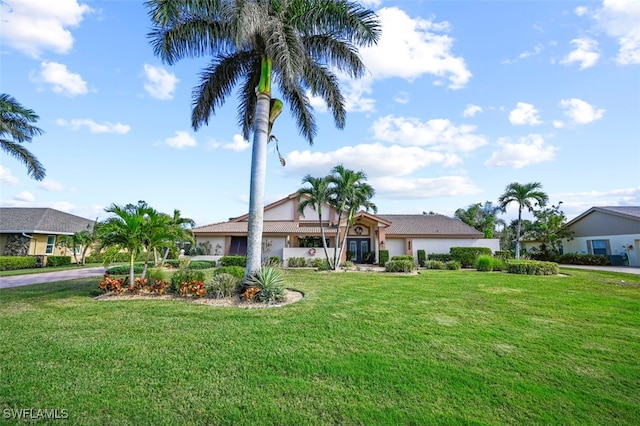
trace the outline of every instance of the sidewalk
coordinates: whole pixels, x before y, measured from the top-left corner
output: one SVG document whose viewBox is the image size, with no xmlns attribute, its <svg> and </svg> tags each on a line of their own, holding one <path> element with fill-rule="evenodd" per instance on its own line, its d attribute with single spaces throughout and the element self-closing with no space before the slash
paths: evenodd
<svg viewBox="0 0 640 426">
<path fill-rule="evenodd" d="M 91 277 L 97 277 L 103 275 L 105 271 L 105 267 L 94 267 L 92 268 L 81 268 L 62 271 L 49 272 L 12 276 L 0 277 L 0 289 L 30 285 L 51 282 L 68 280 Z"/>
</svg>

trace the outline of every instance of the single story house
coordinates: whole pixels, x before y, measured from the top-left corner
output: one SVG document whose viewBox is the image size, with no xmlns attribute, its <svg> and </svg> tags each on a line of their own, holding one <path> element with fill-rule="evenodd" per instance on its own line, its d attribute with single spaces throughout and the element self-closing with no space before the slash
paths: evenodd
<svg viewBox="0 0 640 426">
<path fill-rule="evenodd" d="M 73 256 L 69 248 L 57 248 L 57 238 L 62 235 L 72 235 L 77 232 L 94 229 L 95 221 L 87 219 L 50 208 L 10 208 L 0 207 L 0 256 L 52 255 L 62 255 Z"/>
<path fill-rule="evenodd" d="M 417 251 L 421 249 L 428 253 L 449 253 L 450 248 L 456 246 L 489 247 L 493 252 L 499 250 L 499 239 L 485 239 L 483 234 L 459 220 L 437 214 L 372 214 L 362 211 L 357 214 L 353 225 L 347 229 L 344 217 L 338 224 L 338 215 L 335 209 L 326 204 L 323 208 L 323 226 L 331 257 L 337 245 L 335 236 L 338 229 L 340 241 L 347 231 L 346 248 L 343 254 L 343 261 L 347 258 L 357 263 L 378 262 L 380 250 L 388 250 L 390 256 L 409 254 L 417 258 Z M 263 224 L 263 258 L 277 256 L 285 262 L 292 257 L 310 257 L 323 256 L 320 224 L 317 212 L 308 206 L 301 215 L 298 210 L 299 204 L 297 194 L 292 194 L 280 200 L 265 206 Z M 246 255 L 247 243 L 248 214 L 222 222 L 193 228 L 197 246 L 208 248 L 205 254 L 217 257 L 225 255 Z"/>
<path fill-rule="evenodd" d="M 600 254 L 627 257 L 629 266 L 640 267 L 640 206 L 616 206 L 612 207 L 593 207 L 565 224 L 573 233 L 573 239 L 563 242 L 564 253 Z"/>
</svg>

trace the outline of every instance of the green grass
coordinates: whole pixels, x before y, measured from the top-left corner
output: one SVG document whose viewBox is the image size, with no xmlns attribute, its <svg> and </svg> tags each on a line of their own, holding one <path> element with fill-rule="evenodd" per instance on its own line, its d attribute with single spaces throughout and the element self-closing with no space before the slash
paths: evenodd
<svg viewBox="0 0 640 426">
<path fill-rule="evenodd" d="M 286 273 L 287 286 L 305 291 L 305 300 L 285 307 L 262 309 L 219 308 L 174 301 L 93 301 L 98 278 L 0 290 L 0 408 L 66 409 L 70 424 L 176 424 L 292 424 L 381 424 L 511 424 L 640 425 L 640 276 L 591 271 L 563 270 L 571 276 L 540 277 L 466 271 L 424 271 L 419 275 L 396 276 L 382 273 L 321 273 L 291 270 Z"/>
</svg>

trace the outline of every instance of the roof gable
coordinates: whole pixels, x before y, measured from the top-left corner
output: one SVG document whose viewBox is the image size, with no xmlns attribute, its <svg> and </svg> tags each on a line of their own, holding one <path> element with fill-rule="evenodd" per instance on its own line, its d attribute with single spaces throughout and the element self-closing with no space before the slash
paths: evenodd
<svg viewBox="0 0 640 426">
<path fill-rule="evenodd" d="M 442 236 L 480 238 L 484 237 L 483 233 L 466 224 L 460 220 L 437 214 L 426 214 L 404 215 L 400 214 L 394 215 L 381 215 L 378 216 L 392 223 L 385 231 L 387 236 L 401 235 L 412 236 Z"/>
<path fill-rule="evenodd" d="M 16 233 L 63 234 L 71 234 L 93 228 L 95 221 L 84 218 L 49 208 L 0 208 L 0 232 L 7 233 Z"/>
</svg>

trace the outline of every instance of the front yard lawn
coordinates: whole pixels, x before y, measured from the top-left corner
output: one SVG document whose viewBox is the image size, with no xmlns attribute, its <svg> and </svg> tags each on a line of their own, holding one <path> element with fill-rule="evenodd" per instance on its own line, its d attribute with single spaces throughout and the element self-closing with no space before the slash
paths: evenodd
<svg viewBox="0 0 640 426">
<path fill-rule="evenodd" d="M 564 270 L 569 276 L 528 276 L 467 271 L 424 271 L 419 275 L 394 275 L 382 273 L 322 273 L 289 269 L 286 273 L 287 286 L 305 292 L 305 300 L 284 307 L 260 309 L 216 308 L 179 301 L 93 301 L 100 278 L 78 280 L 0 290 L 0 408 L 4 414 L 23 409 L 64 409 L 70 424 L 200 425 L 205 424 L 381 424 L 513 424 L 640 425 L 640 276 L 580 270 Z"/>
</svg>

